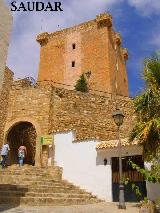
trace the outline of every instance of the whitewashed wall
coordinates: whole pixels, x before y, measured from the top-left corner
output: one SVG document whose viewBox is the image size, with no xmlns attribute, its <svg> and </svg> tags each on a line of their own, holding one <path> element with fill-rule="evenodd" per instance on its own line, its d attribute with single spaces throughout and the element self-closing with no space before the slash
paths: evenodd
<svg viewBox="0 0 160 213">
<path fill-rule="evenodd" d="M 146 182 L 147 192 L 147 196 L 150 200 L 155 201 L 159 198 L 160 198 L 160 184 L 156 183 L 152 183 Z"/>
<path fill-rule="evenodd" d="M 75 184 L 97 196 L 102 199 L 104 199 L 107 201 L 112 201 L 112 180 L 111 161 L 111 157 L 118 157 L 118 148 L 111 149 L 101 150 L 97 152 L 95 148 L 98 141 L 89 141 L 77 143 L 73 143 L 74 135 L 71 131 L 66 133 L 60 133 L 54 135 L 55 152 L 55 164 L 59 166 L 63 167 L 63 178 Z M 148 196 L 151 200 L 155 200 L 160 193 L 160 185 L 152 184 L 147 184 L 147 192 Z M 122 156 L 141 155 L 142 153 L 142 148 L 137 146 L 133 146 L 131 147 L 123 147 Z M 107 166 L 104 165 L 104 161 L 105 157 L 107 160 Z"/>
<path fill-rule="evenodd" d="M 147 197 L 151 200 L 155 201 L 156 199 L 160 198 L 160 184 L 156 183 L 154 183 L 146 182 L 147 192 Z M 145 167 L 147 170 L 151 170 L 151 163 L 145 163 Z"/>
<path fill-rule="evenodd" d="M 108 165 L 104 166 L 103 161 L 106 156 L 102 156 L 102 158 L 97 160 L 96 143 L 95 141 L 76 143 L 71 143 L 74 136 L 71 132 L 66 133 L 56 134 L 54 138 L 55 146 L 55 160 L 57 165 L 63 167 L 63 178 L 68 180 L 73 183 L 90 192 L 95 195 L 98 195 L 98 197 L 107 201 L 112 201 L 112 196 L 111 171 L 110 158 L 108 158 Z"/>
</svg>

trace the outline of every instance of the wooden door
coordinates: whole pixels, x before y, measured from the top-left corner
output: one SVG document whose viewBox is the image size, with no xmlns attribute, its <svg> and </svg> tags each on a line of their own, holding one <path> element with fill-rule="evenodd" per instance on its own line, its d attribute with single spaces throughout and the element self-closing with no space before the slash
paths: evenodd
<svg viewBox="0 0 160 213">
<path fill-rule="evenodd" d="M 129 182 L 126 186 L 125 184 L 125 201 L 132 202 L 136 202 L 140 200 L 138 199 L 143 199 L 146 195 L 146 184 L 141 174 L 139 173 L 134 169 L 132 167 L 129 163 L 129 159 L 130 160 L 138 165 L 142 168 L 144 168 L 144 163 L 142 157 L 143 156 L 129 156 L 122 158 L 123 177 L 125 178 L 129 178 L 130 181 Z M 117 157 L 113 157 L 112 160 L 112 183 L 113 201 L 115 201 L 115 202 L 119 201 L 119 158 Z M 137 197 L 135 193 L 132 189 L 132 183 L 136 184 L 139 188 L 142 194 L 142 197 L 138 198 Z"/>
</svg>

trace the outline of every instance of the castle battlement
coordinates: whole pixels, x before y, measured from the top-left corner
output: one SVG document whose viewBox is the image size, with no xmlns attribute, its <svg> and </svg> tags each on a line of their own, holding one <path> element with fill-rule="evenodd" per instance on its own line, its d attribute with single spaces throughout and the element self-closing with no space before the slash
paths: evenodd
<svg viewBox="0 0 160 213">
<path fill-rule="evenodd" d="M 37 36 L 37 41 L 41 46 L 40 61 L 38 77 L 38 81 L 45 84 L 51 81 L 58 85 L 66 85 L 70 85 L 69 89 L 73 90 L 77 81 L 83 73 L 90 72 L 91 74 L 88 79 L 89 89 L 92 91 L 103 91 L 103 92 L 121 95 L 128 96 L 128 81 L 126 67 L 126 61 L 128 57 L 127 51 L 123 50 L 121 46 L 122 44 L 122 39 L 120 34 L 112 30 L 112 15 L 105 13 L 96 16 L 95 20 L 88 21 L 75 26 L 51 33 L 44 32 Z"/>
<path fill-rule="evenodd" d="M 107 13 L 103 13 L 103 14 L 98 15 L 97 14 L 96 19 L 85 22 L 74 26 L 57 31 L 50 34 L 46 33 L 48 32 L 42 33 L 38 35 L 36 40 L 41 44 L 41 39 L 42 41 L 45 37 L 45 41 L 47 39 L 50 39 L 57 36 L 61 36 L 64 35 L 64 37 L 66 33 L 73 33 L 77 31 L 87 31 L 93 29 L 95 29 L 98 25 L 100 28 L 103 24 L 104 25 L 108 27 L 112 27 L 112 17 L 111 15 Z"/>
</svg>

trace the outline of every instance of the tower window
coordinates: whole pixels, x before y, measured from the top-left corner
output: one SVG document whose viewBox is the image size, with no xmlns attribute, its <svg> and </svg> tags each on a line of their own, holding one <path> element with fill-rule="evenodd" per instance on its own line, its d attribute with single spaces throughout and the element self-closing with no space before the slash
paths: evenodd
<svg viewBox="0 0 160 213">
<path fill-rule="evenodd" d="M 75 67 L 75 61 L 72 61 L 72 67 Z"/>
<path fill-rule="evenodd" d="M 73 50 L 74 49 L 76 48 L 76 44 L 74 42 L 72 45 Z"/>
</svg>

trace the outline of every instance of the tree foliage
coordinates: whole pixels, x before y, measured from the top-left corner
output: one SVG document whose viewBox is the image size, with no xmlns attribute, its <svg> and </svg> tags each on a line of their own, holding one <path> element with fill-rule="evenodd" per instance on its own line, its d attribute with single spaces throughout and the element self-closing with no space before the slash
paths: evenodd
<svg viewBox="0 0 160 213">
<path fill-rule="evenodd" d="M 144 150 L 144 156 L 147 161 L 147 159 L 149 160 L 153 158 L 153 157 L 157 157 L 157 155 L 160 151 L 160 60 L 157 56 L 153 56 L 145 59 L 144 64 L 143 77 L 145 81 L 145 85 L 146 85 L 145 89 L 140 96 L 137 96 L 134 101 L 135 110 L 137 115 L 137 122 L 133 128 L 133 129 L 130 135 L 130 141 L 132 141 L 136 139 L 141 143 L 143 144 Z"/>
<path fill-rule="evenodd" d="M 142 168 L 133 162 L 131 161 L 128 162 L 131 164 L 131 165 L 133 169 L 137 170 L 137 172 L 139 172 L 144 178 L 146 180 L 149 182 L 156 183 L 160 183 L 160 166 L 159 162 L 156 161 L 152 162 L 152 167 L 150 171 L 143 168 Z"/>
<path fill-rule="evenodd" d="M 80 79 L 76 82 L 75 89 L 78 91 L 84 92 L 88 92 L 88 90 L 89 90 L 87 81 L 83 73 L 80 77 Z"/>
<path fill-rule="evenodd" d="M 151 170 L 149 170 L 142 168 L 138 165 L 136 164 L 131 160 L 128 161 L 128 162 L 132 167 L 135 170 L 139 173 L 141 174 L 144 179 L 145 180 L 152 183 L 160 183 L 160 165 L 159 161 L 158 161 L 154 159 L 153 161 L 152 159 L 152 163 Z M 132 182 L 131 182 L 129 178 L 125 178 L 124 183 L 126 186 L 129 182 L 133 185 L 130 186 L 132 186 L 132 190 L 136 195 L 139 200 L 142 200 L 143 198 L 143 194 L 140 189 L 139 186 Z M 146 200 L 147 202 L 148 198 L 147 199 L 145 196 L 144 201 Z"/>
</svg>

